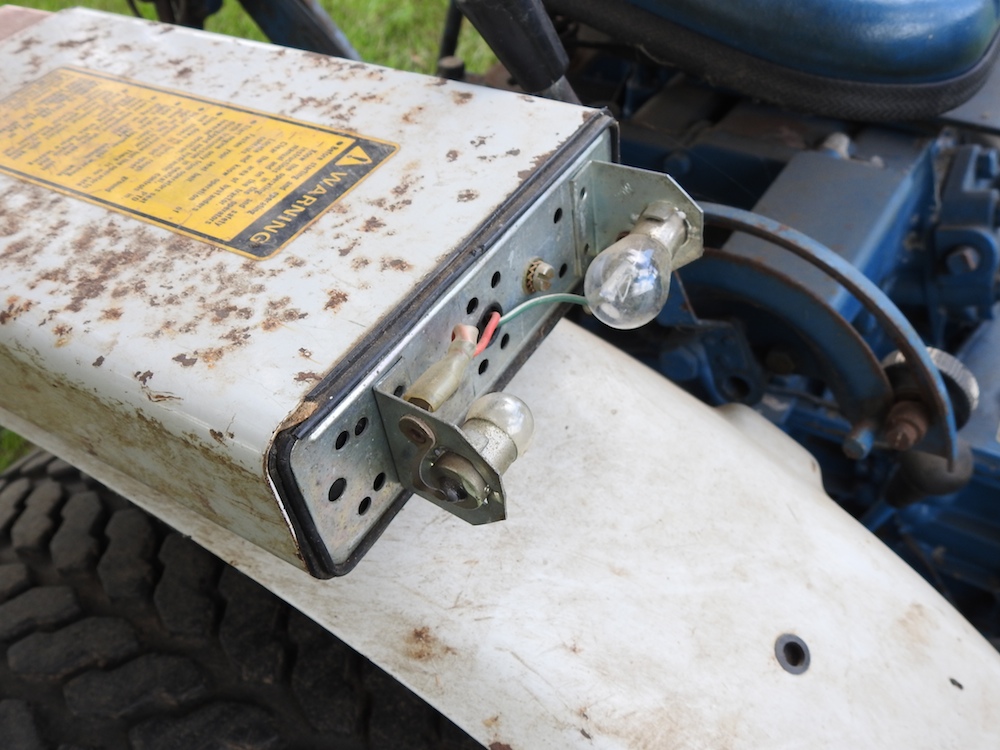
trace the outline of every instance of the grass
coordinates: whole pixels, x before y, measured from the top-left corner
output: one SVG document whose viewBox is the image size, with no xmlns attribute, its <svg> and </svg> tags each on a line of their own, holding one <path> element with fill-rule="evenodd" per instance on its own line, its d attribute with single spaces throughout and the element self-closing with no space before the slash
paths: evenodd
<svg viewBox="0 0 1000 750">
<path fill-rule="evenodd" d="M 30 450 L 33 446 L 18 435 L 0 427 L 0 471 L 8 466 Z"/>
<path fill-rule="evenodd" d="M 393 68 L 426 73 L 434 73 L 440 36 L 448 0 L 321 0 L 321 4 L 349 38 L 364 60 Z M 250 17 L 245 14 L 237 0 L 224 0 L 222 11 L 208 19 L 207 30 L 239 37 L 267 41 Z M 496 61 L 487 45 L 469 24 L 465 22 L 460 40 L 458 54 L 464 58 L 469 71 L 485 72 Z M 115 13 L 132 14 L 125 0 L 13 0 L 20 5 L 54 12 L 76 6 Z M 0 471 L 30 449 L 31 445 L 14 433 L 0 427 Z M 140 1 L 136 3 L 147 18 L 155 17 L 151 3 Z"/>
<path fill-rule="evenodd" d="M 351 41 L 364 60 L 393 68 L 426 73 L 434 73 L 440 36 L 448 0 L 320 0 L 320 3 Z M 245 12 L 237 0 L 224 0 L 222 10 L 207 20 L 206 27 L 209 31 L 264 41 L 265 37 Z M 464 23 L 458 53 L 464 58 L 469 71 L 484 72 L 496 61 L 488 47 L 469 24 Z M 125 14 L 131 13 L 125 0 L 14 0 L 19 5 L 52 11 L 78 6 Z M 146 17 L 154 17 L 152 3 L 137 0 L 137 4 Z"/>
</svg>

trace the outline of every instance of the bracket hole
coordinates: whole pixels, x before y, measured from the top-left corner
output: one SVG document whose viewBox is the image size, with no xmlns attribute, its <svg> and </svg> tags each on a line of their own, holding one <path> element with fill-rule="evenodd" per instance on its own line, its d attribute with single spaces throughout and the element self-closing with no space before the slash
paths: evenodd
<svg viewBox="0 0 1000 750">
<path fill-rule="evenodd" d="M 470 314 L 474 313 L 478 307 L 479 303 L 478 298 L 474 297 L 469 300 L 467 307 L 467 313 Z"/>
<path fill-rule="evenodd" d="M 797 636 L 792 634 L 782 634 L 775 643 L 775 655 L 782 668 L 792 674 L 803 674 L 810 666 L 810 652 L 805 642 Z"/>
<path fill-rule="evenodd" d="M 354 430 L 354 436 L 360 436 L 364 432 L 368 424 L 368 419 L 365 417 L 361 417 L 356 424 Z"/>
<path fill-rule="evenodd" d="M 483 359 L 479 365 L 478 371 L 481 376 L 486 373 L 488 369 L 489 365 L 489 359 Z"/>
<path fill-rule="evenodd" d="M 579 197 L 581 200 L 587 197 L 587 191 L 586 187 L 581 187 L 580 191 L 579 192 Z"/>
<path fill-rule="evenodd" d="M 499 284 L 501 280 L 501 273 L 498 271 L 492 275 L 491 282 L 491 288 L 496 288 Z"/>
<path fill-rule="evenodd" d="M 345 430 L 340 433 L 336 439 L 335 444 L 335 448 L 338 450 L 342 449 L 348 441 L 349 437 L 349 432 Z"/>
<path fill-rule="evenodd" d="M 561 220 L 563 215 L 563 211 L 561 207 L 556 209 L 553 218 L 553 223 L 559 223 Z"/>
<path fill-rule="evenodd" d="M 559 267 L 558 273 L 558 277 L 563 278 L 568 271 L 568 264 L 564 263 Z"/>
<path fill-rule="evenodd" d="M 401 398 L 405 391 L 405 385 L 397 385 L 393 391 L 393 395 L 398 398 Z"/>
<path fill-rule="evenodd" d="M 358 514 L 363 516 L 368 512 L 371 506 L 372 502 L 371 497 L 365 497 L 359 505 L 358 510 Z"/>
<path fill-rule="evenodd" d="M 373 490 L 377 492 L 381 490 L 385 483 L 386 478 L 386 474 L 384 472 L 380 472 L 376 477 L 373 483 Z"/>
<path fill-rule="evenodd" d="M 510 335 L 505 333 L 501 338 L 500 343 L 500 347 L 502 350 L 506 348 L 510 341 Z"/>
<path fill-rule="evenodd" d="M 335 480 L 331 486 L 328 493 L 328 498 L 330 502 L 337 502 L 343 494 L 347 483 L 345 478 L 342 477 Z"/>
<path fill-rule="evenodd" d="M 503 315 L 503 310 L 499 304 L 493 303 L 485 309 L 477 324 L 477 328 L 481 337 L 484 332 L 486 327 L 491 317 L 494 312 Z M 488 346 L 492 346 L 496 339 L 495 336 Z"/>
</svg>

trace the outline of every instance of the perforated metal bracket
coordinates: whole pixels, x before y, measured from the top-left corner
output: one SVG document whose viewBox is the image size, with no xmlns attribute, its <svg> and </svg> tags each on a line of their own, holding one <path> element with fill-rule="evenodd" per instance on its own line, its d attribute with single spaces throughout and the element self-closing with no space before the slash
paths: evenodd
<svg viewBox="0 0 1000 750">
<path fill-rule="evenodd" d="M 684 214 L 687 222 L 687 238 L 673 256 L 673 267 L 680 267 L 701 256 L 703 247 L 703 211 L 669 175 L 596 160 L 583 167 L 573 178 L 574 196 L 587 199 L 586 204 L 582 202 L 575 213 L 577 231 L 589 253 L 594 255 L 615 242 L 622 233 L 630 230 L 645 207 L 651 203 L 666 202 Z"/>
<path fill-rule="evenodd" d="M 384 430 L 392 454 L 398 481 L 406 488 L 475 526 L 506 519 L 505 495 L 500 472 L 479 453 L 459 427 L 409 403 L 380 387 L 374 391 Z"/>
</svg>

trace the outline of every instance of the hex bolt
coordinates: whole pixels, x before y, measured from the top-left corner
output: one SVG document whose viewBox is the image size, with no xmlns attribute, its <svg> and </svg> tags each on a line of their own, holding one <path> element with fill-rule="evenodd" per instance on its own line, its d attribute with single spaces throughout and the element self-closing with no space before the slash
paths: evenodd
<svg viewBox="0 0 1000 750">
<path fill-rule="evenodd" d="M 861 460 L 869 455 L 873 446 L 875 437 L 875 423 L 869 419 L 865 419 L 854 425 L 843 441 L 842 448 L 845 455 L 853 460 Z"/>
<path fill-rule="evenodd" d="M 834 132 L 827 137 L 820 146 L 821 149 L 843 160 L 849 160 L 851 157 L 852 142 L 850 136 L 842 132 Z"/>
<path fill-rule="evenodd" d="M 948 271 L 952 275 L 959 275 L 976 271 L 980 265 L 981 261 L 981 256 L 979 252 L 974 246 L 964 245 L 955 248 L 949 251 L 945 259 L 945 265 Z"/>
<path fill-rule="evenodd" d="M 556 275 L 556 271 L 553 266 L 540 259 L 536 258 L 530 262 L 526 270 L 524 280 L 524 288 L 528 293 L 543 292 L 549 290 Z"/>
<path fill-rule="evenodd" d="M 906 400 L 898 402 L 892 407 L 885 421 L 884 428 L 884 439 L 890 448 L 899 451 L 906 451 L 911 449 L 921 441 L 929 429 L 929 418 L 926 410 L 920 402 Z"/>
</svg>

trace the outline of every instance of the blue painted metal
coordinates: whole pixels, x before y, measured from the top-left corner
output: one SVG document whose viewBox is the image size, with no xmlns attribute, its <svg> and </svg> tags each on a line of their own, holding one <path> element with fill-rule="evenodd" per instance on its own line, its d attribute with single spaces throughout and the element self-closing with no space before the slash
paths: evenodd
<svg viewBox="0 0 1000 750">
<path fill-rule="evenodd" d="M 931 361 L 920 337 L 908 320 L 880 289 L 853 266 L 832 251 L 796 230 L 767 218 L 743 210 L 716 204 L 702 204 L 706 223 L 727 229 L 741 231 L 772 242 L 822 270 L 845 287 L 880 324 L 887 335 L 904 355 L 920 388 L 925 404 L 932 414 L 933 420 L 920 449 L 940 455 L 952 462 L 957 458 L 956 428 L 946 389 L 940 374 Z"/>
<path fill-rule="evenodd" d="M 723 250 L 707 250 L 701 260 L 684 268 L 681 273 L 696 302 L 699 314 L 712 318 L 722 316 L 739 319 L 744 325 L 756 349 L 788 362 L 775 364 L 779 372 L 783 369 L 824 381 L 851 425 L 872 419 L 879 421 L 885 417 L 893 401 L 893 392 L 879 361 L 860 334 L 825 300 L 793 276 L 752 256 L 732 251 L 728 242 Z M 790 255 L 778 248 L 777 253 Z"/>
<path fill-rule="evenodd" d="M 939 216 L 933 239 L 936 259 L 948 272 L 936 275 L 938 304 L 946 307 L 950 311 L 961 311 L 973 307 L 978 321 L 992 317 L 992 308 L 997 299 L 996 277 L 1000 266 L 1000 245 L 997 234 L 1000 218 L 1000 158 L 997 151 L 976 145 L 969 145 L 957 149 L 947 178 L 942 186 Z"/>
<path fill-rule="evenodd" d="M 865 130 L 850 142 L 853 154 L 850 159 L 822 150 L 803 150 L 794 155 L 752 209 L 792 227 L 824 244 L 878 285 L 884 284 L 896 271 L 907 254 L 905 240 L 909 234 L 922 232 L 934 207 L 934 164 L 939 145 L 929 137 L 895 134 L 887 139 L 881 130 Z M 853 321 L 862 308 L 856 299 L 826 274 L 757 239 L 737 235 L 725 247 L 742 255 L 751 256 L 795 278 L 849 321 Z"/>
<path fill-rule="evenodd" d="M 962 74 L 982 58 L 1000 27 L 1000 7 L 992 0 L 785 0 L 631 0 L 637 6 L 746 53 L 789 68 L 840 79 L 889 83 L 940 81 Z"/>
</svg>

